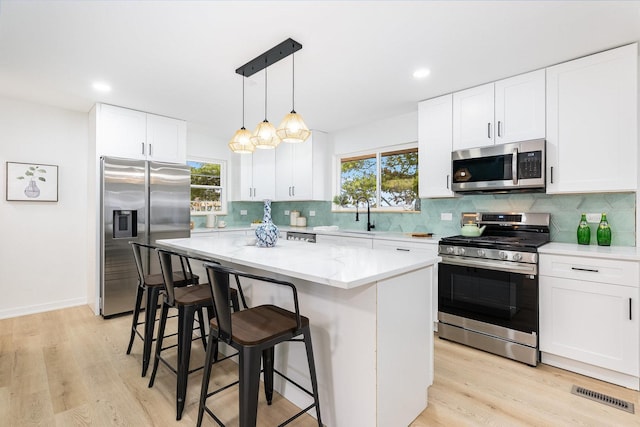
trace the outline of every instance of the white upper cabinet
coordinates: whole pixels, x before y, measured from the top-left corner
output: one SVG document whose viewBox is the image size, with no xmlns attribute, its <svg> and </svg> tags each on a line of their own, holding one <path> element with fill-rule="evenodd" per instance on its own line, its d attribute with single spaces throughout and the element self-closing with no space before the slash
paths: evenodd
<svg viewBox="0 0 640 427">
<path fill-rule="evenodd" d="M 637 86 L 637 43 L 550 67 L 547 71 L 547 193 L 573 193 L 619 191 L 635 191 L 637 187 L 637 101 L 638 97 Z"/>
<path fill-rule="evenodd" d="M 96 104 L 96 148 L 98 156 L 106 155 L 134 159 L 143 159 L 177 163 L 186 163 L 186 125 L 184 121 L 114 106 L 102 104 Z"/>
<path fill-rule="evenodd" d="M 325 192 L 329 187 L 326 181 L 330 179 L 329 163 L 327 160 L 329 151 L 326 134 L 322 132 L 314 130 L 307 141 L 300 143 L 282 143 L 275 149 L 275 192 L 277 201 L 300 200 L 326 200 L 331 197 Z"/>
<path fill-rule="evenodd" d="M 300 143 L 281 143 L 276 152 L 276 199 L 281 201 L 288 200 L 310 200 L 313 196 L 313 182 L 312 178 L 313 172 L 313 142 L 311 137 L 307 141 Z"/>
<path fill-rule="evenodd" d="M 494 144 L 493 134 L 494 108 L 494 83 L 490 83 L 484 85 L 458 92 L 453 94 L 453 150 L 463 149 L 486 146 Z"/>
<path fill-rule="evenodd" d="M 238 200 L 247 201 L 255 201 L 269 199 L 274 199 L 275 195 L 275 149 L 257 149 L 251 154 L 241 154 L 240 183 L 240 194 Z"/>
<path fill-rule="evenodd" d="M 147 114 L 147 158 L 151 160 L 186 163 L 186 122 L 181 120 L 151 114 Z"/>
<path fill-rule="evenodd" d="M 544 138 L 545 134 L 545 69 L 535 71 L 499 81 L 495 83 L 495 130 L 494 135 L 496 144 L 506 143 Z"/>
<path fill-rule="evenodd" d="M 418 133 L 419 197 L 425 198 L 448 197 L 453 197 L 454 194 L 451 189 L 451 157 L 453 134 L 452 117 L 453 94 L 443 96 L 420 102 L 418 106 Z"/>
<path fill-rule="evenodd" d="M 538 70 L 528 73 L 454 93 L 453 98 L 453 150 L 465 149 L 540 138 L 545 138 L 545 70 Z"/>
</svg>

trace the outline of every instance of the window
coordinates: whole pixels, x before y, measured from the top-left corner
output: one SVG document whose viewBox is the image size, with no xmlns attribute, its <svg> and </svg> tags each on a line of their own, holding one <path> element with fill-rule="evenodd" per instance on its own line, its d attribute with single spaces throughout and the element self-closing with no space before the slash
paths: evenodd
<svg viewBox="0 0 640 427">
<path fill-rule="evenodd" d="M 226 214 L 226 194 L 225 183 L 226 163 L 223 161 L 199 161 L 189 160 L 187 163 L 191 170 L 191 213 L 211 213 Z"/>
<path fill-rule="evenodd" d="M 371 208 L 375 208 L 379 210 L 416 210 L 416 202 L 418 198 L 418 150 L 416 144 L 395 147 L 391 147 L 368 153 L 357 153 L 339 158 L 339 182 L 338 195 L 333 201 L 342 208 L 355 208 L 356 203 L 364 203 L 364 199 L 368 200 Z"/>
</svg>

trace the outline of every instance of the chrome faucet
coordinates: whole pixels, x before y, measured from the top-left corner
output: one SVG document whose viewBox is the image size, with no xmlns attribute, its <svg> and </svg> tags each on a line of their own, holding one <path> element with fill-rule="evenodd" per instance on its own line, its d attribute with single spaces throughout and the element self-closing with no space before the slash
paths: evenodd
<svg viewBox="0 0 640 427">
<path fill-rule="evenodd" d="M 366 201 L 367 205 L 367 231 L 371 231 L 371 229 L 375 228 L 375 225 L 370 223 L 370 206 L 369 201 L 366 197 L 361 197 L 356 200 L 356 221 L 359 221 L 358 203 L 361 199 L 362 200 Z"/>
</svg>

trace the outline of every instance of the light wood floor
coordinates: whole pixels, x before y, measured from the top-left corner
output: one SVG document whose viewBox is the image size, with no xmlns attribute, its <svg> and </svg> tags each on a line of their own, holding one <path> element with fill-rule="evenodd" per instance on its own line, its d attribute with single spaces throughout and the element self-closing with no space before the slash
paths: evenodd
<svg viewBox="0 0 640 427">
<path fill-rule="evenodd" d="M 125 316 L 107 320 L 94 316 L 87 306 L 67 309 L 10 319 L 0 320 L 0 426 L 194 426 L 197 415 L 197 403 L 202 377 L 200 371 L 190 376 L 186 408 L 181 421 L 175 421 L 175 376 L 160 365 L 154 388 L 147 388 L 148 378 L 140 378 L 141 360 L 141 340 L 136 340 L 131 356 L 125 354 L 131 317 Z M 572 384 L 580 385 L 602 393 L 633 402 L 640 411 L 639 393 L 543 365 L 534 368 L 436 338 L 435 367 L 436 379 L 429 391 L 429 407 L 412 423 L 411 427 L 434 426 L 557 426 L 572 425 L 595 426 L 640 426 L 640 415 L 634 415 L 570 394 Z M 271 407 L 267 407 L 261 394 L 261 406 L 258 417 L 260 426 L 275 425 L 298 409 L 277 395 Z M 216 411 L 229 426 L 237 425 L 237 395 L 231 391 L 217 400 Z M 216 365 L 212 380 L 222 385 L 235 377 L 234 365 L 231 361 Z M 194 342 L 192 366 L 200 365 L 204 355 L 201 344 Z M 296 426 L 313 426 L 315 419 L 305 415 L 290 425 Z M 205 419 L 205 425 L 215 425 L 211 419 Z M 336 426 L 341 427 L 370 427 L 366 426 Z"/>
</svg>

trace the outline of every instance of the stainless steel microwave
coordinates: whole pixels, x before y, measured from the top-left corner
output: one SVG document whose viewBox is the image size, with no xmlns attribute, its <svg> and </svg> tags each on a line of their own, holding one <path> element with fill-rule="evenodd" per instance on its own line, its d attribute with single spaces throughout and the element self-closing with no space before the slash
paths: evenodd
<svg viewBox="0 0 640 427">
<path fill-rule="evenodd" d="M 520 191 L 545 192 L 545 139 L 532 140 L 463 150 L 452 151 L 452 190 L 456 192 L 505 192 Z"/>
</svg>

